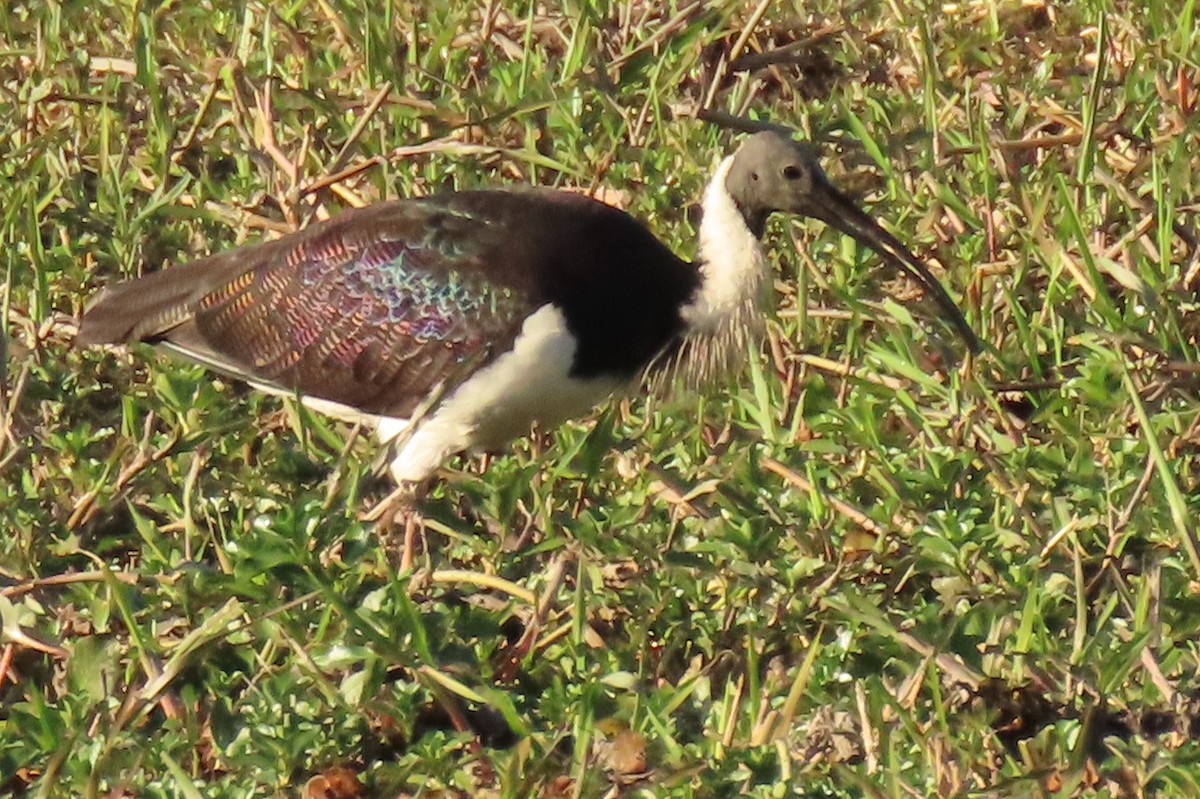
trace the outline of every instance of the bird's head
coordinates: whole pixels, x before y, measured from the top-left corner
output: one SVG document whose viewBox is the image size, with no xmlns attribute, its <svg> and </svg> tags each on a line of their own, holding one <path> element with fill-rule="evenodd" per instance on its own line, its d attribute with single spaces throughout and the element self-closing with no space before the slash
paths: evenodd
<svg viewBox="0 0 1200 799">
<path fill-rule="evenodd" d="M 820 166 L 813 148 L 778 133 L 764 132 L 748 137 L 735 154 L 726 177 L 726 189 L 753 233 L 761 237 L 768 217 L 773 212 L 789 213 L 821 220 L 881 254 L 889 263 L 917 280 L 936 300 L 946 317 L 956 328 L 973 352 L 980 352 L 981 344 L 959 309 L 927 267 L 902 244 L 830 183 Z"/>
</svg>

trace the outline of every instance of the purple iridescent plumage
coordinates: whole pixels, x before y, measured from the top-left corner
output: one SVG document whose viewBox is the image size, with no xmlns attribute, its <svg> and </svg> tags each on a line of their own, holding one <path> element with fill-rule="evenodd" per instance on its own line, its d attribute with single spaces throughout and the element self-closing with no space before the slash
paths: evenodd
<svg viewBox="0 0 1200 799">
<path fill-rule="evenodd" d="M 407 334 L 424 341 L 440 341 L 458 344 L 470 338 L 468 332 L 460 323 L 465 318 L 472 318 L 511 299 L 511 291 L 494 287 L 478 275 L 463 274 L 455 270 L 431 271 L 429 262 L 441 256 L 434 252 L 432 260 L 427 248 L 400 241 L 381 241 L 373 243 L 350 262 L 336 264 L 331 276 L 329 262 L 310 260 L 301 265 L 301 283 L 328 296 L 335 293 L 345 305 L 343 313 L 361 314 L 367 323 L 376 326 L 396 325 Z M 325 287 L 331 277 L 334 287 Z"/>
<path fill-rule="evenodd" d="M 486 258 L 496 245 L 478 233 L 488 227 L 464 212 L 451 212 L 431 202 L 395 203 L 383 224 L 369 229 L 328 224 L 300 233 L 286 250 L 272 243 L 244 252 L 252 256 L 258 248 L 263 255 L 250 270 L 204 294 L 196 305 L 194 323 L 206 346 L 232 360 L 244 371 L 273 383 L 375 413 L 408 413 L 420 394 L 445 381 L 455 382 L 459 366 L 490 358 L 495 347 L 509 345 L 532 305 L 511 288 L 488 279 Z"/>
<path fill-rule="evenodd" d="M 543 188 L 518 191 L 481 191 L 383 203 L 350 211 L 277 240 L 232 250 L 108 288 L 84 316 L 79 342 L 161 341 L 209 365 L 283 393 L 299 393 L 370 415 L 407 418 L 428 399 L 449 390 L 511 349 L 525 322 L 541 307 L 551 304 L 563 315 L 578 346 L 573 356 L 572 377 L 633 378 L 681 328 L 679 315 L 646 313 L 649 308 L 679 306 L 694 290 L 697 273 L 624 212 L 578 195 Z M 605 247 L 579 247 L 585 241 L 605 242 Z"/>
</svg>

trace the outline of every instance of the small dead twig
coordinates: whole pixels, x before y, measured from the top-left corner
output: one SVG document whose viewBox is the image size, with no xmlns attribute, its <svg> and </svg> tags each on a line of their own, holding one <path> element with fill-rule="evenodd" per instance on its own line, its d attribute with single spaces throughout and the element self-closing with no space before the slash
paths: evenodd
<svg viewBox="0 0 1200 799">
<path fill-rule="evenodd" d="M 327 167 L 327 171 L 334 172 L 342 170 L 348 163 L 352 149 L 362 135 L 372 118 L 385 101 L 393 88 L 393 84 L 389 81 L 384 83 L 372 98 L 356 121 L 334 159 Z"/>
<path fill-rule="evenodd" d="M 729 72 L 752 72 L 775 64 L 784 63 L 793 60 L 806 51 L 828 38 L 839 35 L 847 29 L 843 24 L 832 24 L 823 26 L 804 38 L 768 51 L 740 56 L 736 49 L 731 50 L 731 60 L 728 66 Z"/>
<path fill-rule="evenodd" d="M 1105 554 L 1106 559 L 1112 557 L 1115 551 L 1116 543 L 1124 529 L 1129 523 L 1133 514 L 1147 491 L 1155 473 L 1155 466 L 1152 459 L 1148 459 L 1146 467 L 1138 484 L 1125 507 L 1113 525 L 1112 532 Z"/>
<path fill-rule="evenodd" d="M 1042 531 L 1041 526 L 1031 513 L 1025 502 L 1028 486 L 1018 489 L 1006 478 L 1007 472 L 999 461 L 990 453 L 984 450 L 980 450 L 977 455 L 984 463 L 988 470 L 988 478 L 996 483 L 996 487 L 999 493 L 1009 499 L 1017 509 L 1032 535 L 1038 540 L 1046 540 L 1048 536 Z"/>
<path fill-rule="evenodd" d="M 302 198 L 331 187 L 335 184 L 340 183 L 370 169 L 384 161 L 381 156 L 373 156 L 332 174 L 328 174 L 305 185 L 298 190 L 298 196 Z"/>
<path fill-rule="evenodd" d="M 1028 393 L 1045 390 L 1053 390 L 1063 387 L 1064 379 L 1054 379 L 1035 380 L 1025 381 L 1003 381 L 990 384 L 987 388 L 993 393 L 1003 393 L 1007 392 L 1020 393 Z"/>
<path fill-rule="evenodd" d="M 208 89 L 204 95 L 196 111 L 193 123 L 175 148 L 171 156 L 173 162 L 178 163 L 194 143 L 207 113 L 216 98 L 222 82 L 215 79 L 209 83 Z"/>
<path fill-rule="evenodd" d="M 845 516 L 869 534 L 876 537 L 884 537 L 888 532 L 863 512 L 849 503 L 835 497 L 829 496 L 821 492 L 823 500 L 840 513 Z M 818 491 L 814 485 L 804 477 L 783 464 L 769 457 L 764 457 L 760 462 L 764 468 L 780 477 L 798 489 L 810 493 Z"/>
<path fill-rule="evenodd" d="M 682 8 L 679 12 L 660 27 L 648 38 L 632 49 L 615 57 L 609 64 L 610 71 L 617 72 L 626 63 L 646 51 L 651 50 L 683 27 L 692 16 L 704 9 L 705 3 L 701 0 L 697 0 Z"/>
<path fill-rule="evenodd" d="M 10 679 L 8 674 L 16 647 L 15 643 L 10 642 L 4 646 L 3 652 L 0 656 L 0 685 L 3 685 L 5 679 Z"/>
<path fill-rule="evenodd" d="M 113 486 L 113 499 L 119 498 L 138 474 L 167 456 L 178 443 L 181 437 L 180 428 L 175 428 L 166 442 L 157 449 L 150 451 L 149 440 L 153 432 L 154 414 L 148 414 L 144 424 L 143 435 L 134 459 L 121 470 Z M 99 510 L 96 501 L 102 490 L 102 486 L 97 486 L 87 492 L 77 500 L 66 524 L 69 529 L 74 530 L 91 520 Z"/>
<path fill-rule="evenodd" d="M 813 367 L 821 371 L 839 375 L 843 377 L 857 379 L 883 387 L 893 391 L 902 389 L 906 386 L 906 382 L 889 376 L 875 374 L 851 365 L 847 362 L 839 362 L 826 358 L 809 354 L 799 354 L 795 357 L 800 363 Z"/>
<path fill-rule="evenodd" d="M 792 137 L 797 131 L 786 125 L 737 115 L 727 112 L 713 109 L 684 106 L 674 106 L 674 113 L 679 116 L 690 116 L 716 126 L 750 134 L 766 131 L 771 131 Z"/>
<path fill-rule="evenodd" d="M 549 614 L 565 575 L 567 565 L 575 560 L 577 556 L 576 548 L 572 547 L 559 553 L 548 567 L 545 586 L 538 601 L 533 617 L 528 622 L 521 638 L 509 649 L 501 653 L 503 658 L 496 670 L 496 679 L 502 682 L 509 682 L 515 678 L 526 655 L 533 650 L 542 627 Z"/>
<path fill-rule="evenodd" d="M 491 784 L 495 782 L 497 772 L 480 739 L 478 730 L 472 725 L 463 710 L 457 698 L 436 679 L 426 681 L 427 688 L 433 693 L 435 701 L 445 713 L 456 731 L 471 734 L 472 738 L 467 744 L 467 750 L 475 757 L 480 773 L 476 776 L 483 784 Z M 426 666 L 418 668 L 418 673 L 429 674 L 432 670 Z"/>
<path fill-rule="evenodd" d="M 652 487 L 656 494 L 687 516 L 693 516 L 707 520 L 712 518 L 712 511 L 706 502 L 697 502 L 703 495 L 715 492 L 719 487 L 717 481 L 709 480 L 689 489 L 681 484 L 655 463 L 651 462 L 645 467 L 654 475 L 657 485 Z"/>
<path fill-rule="evenodd" d="M 327 189 L 333 190 L 353 205 L 360 206 L 362 203 L 344 196 L 347 190 L 339 188 L 339 184 L 383 162 L 383 157 L 373 156 L 348 167 L 351 152 L 374 116 L 389 96 L 393 88 L 392 82 L 385 82 L 368 103 L 352 128 L 335 157 L 325 168 L 323 176 L 296 188 L 295 195 L 298 200 Z"/>
<path fill-rule="evenodd" d="M 18 625 L 4 627 L 0 633 L 6 641 L 6 646 L 18 646 L 53 656 L 61 660 L 68 657 L 69 651 L 57 643 L 46 641 L 27 632 Z"/>
<path fill-rule="evenodd" d="M 279 147 L 274 131 L 275 123 L 273 111 L 273 80 L 267 79 L 261 92 L 255 92 L 255 101 L 258 120 L 259 135 L 257 142 L 259 149 L 269 155 L 276 165 L 288 177 L 289 187 L 282 197 L 278 197 L 285 219 L 294 230 L 299 228 L 299 219 L 293 198 L 297 196 L 299 177 L 299 159 L 289 158 Z"/>
<path fill-rule="evenodd" d="M 134 573 L 124 572 L 100 571 L 92 571 L 68 573 L 33 579 L 0 589 L 0 596 L 11 599 L 44 588 L 81 583 L 100 582 L 104 581 L 110 577 L 129 585 L 136 585 L 140 577 Z"/>
<path fill-rule="evenodd" d="M 867 773 L 874 774 L 879 769 L 879 764 L 874 733 L 870 720 L 870 716 L 862 681 L 855 681 L 855 697 L 861 733 L 862 745 Z"/>
</svg>

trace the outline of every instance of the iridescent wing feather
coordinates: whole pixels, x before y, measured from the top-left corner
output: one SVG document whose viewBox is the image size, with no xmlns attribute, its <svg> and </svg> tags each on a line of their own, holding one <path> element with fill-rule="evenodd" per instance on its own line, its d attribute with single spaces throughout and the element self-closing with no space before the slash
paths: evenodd
<svg viewBox="0 0 1200 799">
<path fill-rule="evenodd" d="M 203 362 L 281 392 L 296 392 L 376 415 L 407 416 L 432 392 L 453 384 L 509 348 L 536 302 L 521 286 L 503 282 L 510 270 L 496 270 L 493 262 L 505 247 L 487 217 L 428 201 L 399 201 L 349 213 L 279 240 L 228 252 L 110 289 L 85 313 L 80 334 L 81 342 L 143 340 L 164 342 Z"/>
</svg>

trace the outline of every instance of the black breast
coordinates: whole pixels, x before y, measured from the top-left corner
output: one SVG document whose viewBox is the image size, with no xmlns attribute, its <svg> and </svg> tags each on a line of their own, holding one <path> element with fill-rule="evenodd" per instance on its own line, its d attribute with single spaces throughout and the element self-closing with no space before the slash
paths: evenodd
<svg viewBox="0 0 1200 799">
<path fill-rule="evenodd" d="M 675 255 L 641 223 L 621 210 L 579 195 L 547 189 L 518 192 L 466 192 L 454 195 L 450 203 L 509 231 L 509 237 L 493 261 L 492 277 L 525 290 L 536 303 L 552 303 L 563 311 L 569 330 L 578 341 L 573 375 L 581 378 L 608 375 L 633 378 L 685 328 L 679 310 L 693 298 L 699 285 L 699 271 Z"/>
</svg>

